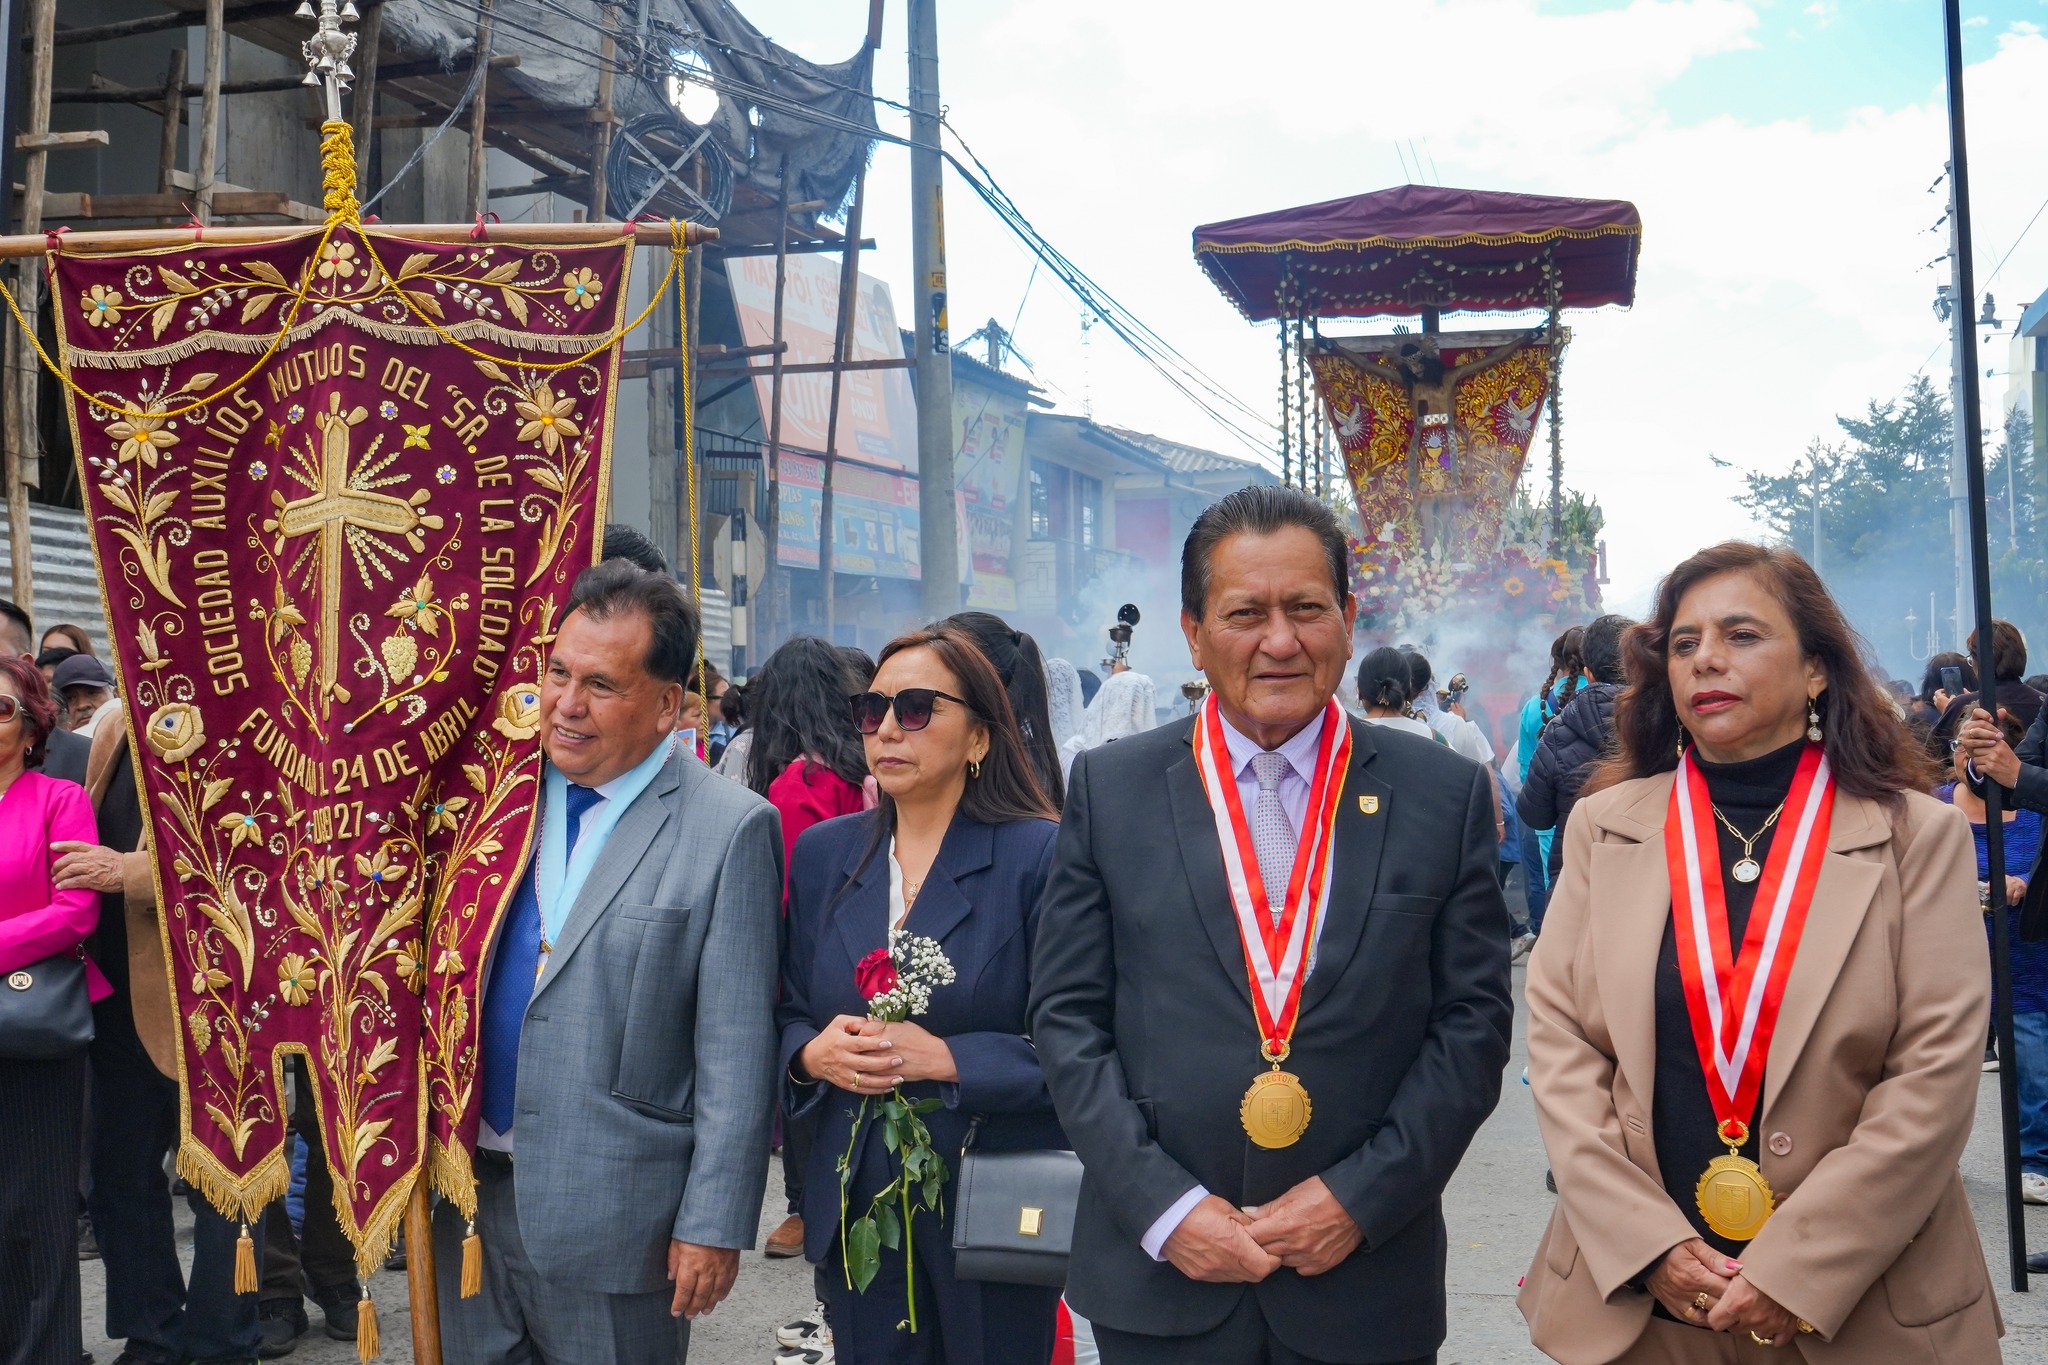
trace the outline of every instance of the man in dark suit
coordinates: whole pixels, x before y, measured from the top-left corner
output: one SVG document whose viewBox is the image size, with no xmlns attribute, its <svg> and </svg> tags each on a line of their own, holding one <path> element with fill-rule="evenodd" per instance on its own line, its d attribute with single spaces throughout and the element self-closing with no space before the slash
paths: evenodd
<svg viewBox="0 0 2048 1365">
<path fill-rule="evenodd" d="M 1441 1192 L 1471 1137 L 1497 1101 L 1511 1030 L 1507 912 L 1494 874 L 1495 834 L 1488 774 L 1430 740 L 1352 720 L 1330 702 L 1349 656 L 1356 608 L 1348 593 L 1347 546 L 1331 512 L 1303 493 L 1268 486 L 1235 492 L 1199 517 L 1182 552 L 1183 628 L 1213 696 L 1197 717 L 1088 752 L 1075 765 L 1036 940 L 1033 1036 L 1062 1125 L 1087 1168 L 1074 1234 L 1068 1300 L 1093 1323 L 1105 1365 L 1433 1361 L 1446 1329 Z M 1298 1023 L 1289 1031 L 1277 1009 L 1257 1019 L 1247 966 L 1267 914 L 1281 927 L 1326 872 L 1327 908 L 1303 930 Z M 1249 1095 L 1272 1054 L 1310 1098 L 1291 1123 L 1271 1088 Z M 1325 844 L 1303 835 L 1321 782 L 1334 789 L 1334 827 Z"/>
<path fill-rule="evenodd" d="M 87 764 L 91 747 L 90 741 L 59 728 L 48 736 L 41 770 L 48 776 L 85 785 Z M 34 634 L 31 619 L 23 609 L 11 601 L 0 599 L 0 652 L 35 659 Z"/>
</svg>

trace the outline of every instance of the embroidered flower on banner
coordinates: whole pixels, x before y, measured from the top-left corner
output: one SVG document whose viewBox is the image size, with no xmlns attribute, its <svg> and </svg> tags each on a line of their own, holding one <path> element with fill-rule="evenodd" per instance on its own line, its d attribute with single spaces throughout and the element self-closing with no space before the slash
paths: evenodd
<svg viewBox="0 0 2048 1365">
<path fill-rule="evenodd" d="M 438 623 L 442 610 L 435 600 L 433 586 L 430 575 L 423 572 L 415 584 L 404 592 L 394 604 L 386 610 L 385 615 L 428 635 L 438 635 Z"/>
<path fill-rule="evenodd" d="M 151 717 L 146 734 L 147 742 L 164 762 L 173 763 L 186 759 L 205 742 L 202 718 L 197 708 L 188 703 L 172 703 L 161 708 Z"/>
<path fill-rule="evenodd" d="M 426 833 L 429 837 L 443 829 L 453 830 L 458 827 L 460 814 L 470 802 L 467 797 L 451 796 L 441 801 L 421 806 L 420 811 L 428 817 L 428 825 Z"/>
<path fill-rule="evenodd" d="M 509 739 L 520 741 L 531 739 L 538 731 L 541 719 L 541 709 L 538 689 L 530 685 L 518 685 L 501 694 L 498 703 L 498 715 L 492 720 L 492 728 Z"/>
<path fill-rule="evenodd" d="M 602 285 L 595 272 L 587 268 L 570 271 L 563 279 L 565 300 L 572 306 L 584 310 L 595 308 L 602 294 Z"/>
<path fill-rule="evenodd" d="M 94 285 L 80 301 L 87 321 L 94 327 L 106 326 L 118 321 L 123 298 L 121 294 L 102 285 Z"/>
<path fill-rule="evenodd" d="M 262 833 L 256 814 L 252 811 L 235 811 L 221 818 L 218 824 L 219 828 L 230 835 L 231 848 L 238 848 L 246 841 L 262 845 Z"/>
<path fill-rule="evenodd" d="M 380 848 L 373 859 L 360 853 L 355 855 L 356 872 L 372 882 L 387 888 L 395 888 L 405 880 L 410 870 L 406 866 L 392 862 L 387 852 Z"/>
<path fill-rule="evenodd" d="M 279 994 L 286 1004 L 294 1006 L 306 1005 L 315 986 L 314 974 L 305 956 L 297 953 L 288 953 L 279 962 Z"/>
<path fill-rule="evenodd" d="M 164 429 L 166 399 L 160 397 L 148 400 L 140 412 L 111 423 L 105 429 L 108 436 L 120 442 L 119 455 L 122 460 L 139 460 L 152 469 L 157 466 L 159 451 L 176 444 L 179 437 Z"/>
<path fill-rule="evenodd" d="M 550 384 L 543 382 L 531 389 L 529 396 L 515 402 L 515 410 L 524 423 L 517 437 L 522 441 L 538 440 L 546 453 L 553 455 L 559 450 L 564 438 L 577 436 L 581 430 L 573 418 L 575 404 L 573 396 L 567 395 L 557 398 Z"/>
<path fill-rule="evenodd" d="M 356 270 L 354 259 L 357 251 L 351 242 L 330 240 L 322 254 L 318 274 L 324 279 L 340 278 L 345 279 L 352 277 Z"/>
<path fill-rule="evenodd" d="M 399 951 L 396 961 L 396 968 L 401 981 L 416 993 L 422 989 L 426 979 L 427 969 L 423 957 L 425 950 L 421 939 L 415 937 L 408 940 Z"/>
</svg>

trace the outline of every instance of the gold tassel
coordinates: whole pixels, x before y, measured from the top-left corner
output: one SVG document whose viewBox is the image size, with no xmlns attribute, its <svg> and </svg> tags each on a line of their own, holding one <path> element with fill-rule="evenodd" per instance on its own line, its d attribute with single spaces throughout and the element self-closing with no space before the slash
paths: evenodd
<svg viewBox="0 0 2048 1365">
<path fill-rule="evenodd" d="M 236 1246 L 234 1282 L 234 1292 L 239 1295 L 256 1293 L 259 1287 L 253 1242 L 247 1223 L 240 1224 L 240 1231 Z"/>
<path fill-rule="evenodd" d="M 359 1360 L 366 1363 L 374 1359 L 382 1352 L 378 1321 L 374 1302 L 366 1286 L 359 1304 L 356 1343 Z"/>
<path fill-rule="evenodd" d="M 460 1298 L 477 1297 L 481 1293 L 482 1270 L 482 1253 L 480 1236 L 476 1233 L 474 1220 L 467 1223 L 466 1235 L 463 1241 L 460 1284 Z"/>
</svg>

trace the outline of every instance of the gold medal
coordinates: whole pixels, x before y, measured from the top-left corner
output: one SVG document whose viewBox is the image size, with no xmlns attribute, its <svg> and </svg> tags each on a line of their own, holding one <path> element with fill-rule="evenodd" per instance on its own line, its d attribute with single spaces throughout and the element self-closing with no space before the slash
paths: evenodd
<svg viewBox="0 0 2048 1365">
<path fill-rule="evenodd" d="M 1741 1144 L 1748 1139 L 1748 1126 L 1732 1119 L 1717 1126 L 1717 1138 L 1729 1146 L 1728 1153 L 1711 1161 L 1696 1186 L 1696 1204 L 1709 1229 L 1723 1238 L 1746 1243 L 1756 1237 L 1775 1210 L 1775 1194 L 1758 1164 L 1740 1155 Z"/>
<path fill-rule="evenodd" d="M 1241 1103 L 1240 1114 L 1244 1129 L 1255 1144 L 1266 1149 L 1286 1148 L 1297 1142 L 1309 1125 L 1312 1109 L 1311 1102 L 1300 1080 L 1292 1074 L 1281 1070 L 1276 1066 L 1258 1076 L 1248 1089 Z"/>
<path fill-rule="evenodd" d="M 1718 1235 L 1736 1242 L 1753 1241 L 1775 1210 L 1774 1194 L 1760 1167 L 1746 1158 L 1732 1154 L 1713 1159 L 1701 1177 L 1696 1188 L 1696 1204 L 1708 1227 Z"/>
</svg>

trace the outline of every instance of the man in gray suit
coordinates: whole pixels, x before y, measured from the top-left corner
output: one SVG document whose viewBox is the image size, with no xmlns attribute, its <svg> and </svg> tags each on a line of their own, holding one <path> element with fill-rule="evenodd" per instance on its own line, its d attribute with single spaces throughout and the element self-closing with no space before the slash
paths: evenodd
<svg viewBox="0 0 2048 1365">
<path fill-rule="evenodd" d="M 465 1224 L 445 1202 L 435 1216 L 444 1355 L 452 1365 L 537 1361 L 550 1365 L 671 1365 L 687 1348 L 688 1320 L 711 1311 L 733 1287 L 741 1251 L 754 1245 L 765 1179 L 773 1092 L 781 846 L 775 810 L 739 784 L 721 781 L 671 738 L 697 641 L 696 611 L 675 581 L 614 559 L 584 572 L 575 584 L 541 684 L 542 736 L 548 759 L 535 852 L 497 932 L 481 1000 L 477 1222 L 483 1250 L 483 1292 L 465 1300 L 456 1292 Z"/>
<path fill-rule="evenodd" d="M 60 729 L 48 736 L 42 770 L 47 776 L 84 784 L 90 748 L 90 741 Z M 20 607 L 11 601 L 0 599 L 0 653 L 34 659 L 36 653 L 31 617 Z M 62 699 L 58 700 L 61 712 Z"/>
</svg>

